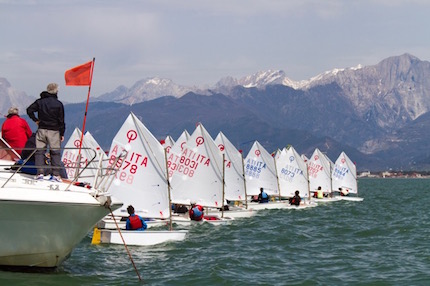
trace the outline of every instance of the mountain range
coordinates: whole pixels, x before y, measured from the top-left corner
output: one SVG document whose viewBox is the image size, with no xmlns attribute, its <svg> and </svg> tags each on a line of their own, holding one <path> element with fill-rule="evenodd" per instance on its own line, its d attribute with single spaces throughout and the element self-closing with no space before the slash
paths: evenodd
<svg viewBox="0 0 430 286">
<path fill-rule="evenodd" d="M 408 54 L 387 58 L 374 65 L 331 70 L 307 80 L 297 82 L 290 79 L 280 70 L 263 71 L 240 79 L 225 76 L 213 87 L 189 87 L 178 85 L 169 79 L 149 78 L 138 81 L 130 88 L 120 86 L 113 91 L 95 98 L 90 102 L 86 127 L 104 148 L 108 149 L 112 139 L 130 112 L 134 112 L 157 138 L 163 139 L 170 134 L 175 140 L 185 129 L 192 133 L 197 122 L 201 122 L 214 138 L 221 131 L 240 149 L 246 153 L 256 139 L 270 152 L 291 144 L 301 153 L 310 156 L 316 147 L 325 153 L 334 161 L 342 150 L 357 164 L 358 170 L 430 170 L 430 152 L 427 147 L 430 138 L 427 134 L 430 126 L 430 81 L 430 63 Z M 0 79 L 0 93 L 2 100 L 0 112 L 5 113 L 10 105 L 24 104 L 22 110 L 35 99 L 14 90 L 5 79 Z M 67 138 L 75 127 L 81 127 L 86 103 L 66 104 Z"/>
</svg>

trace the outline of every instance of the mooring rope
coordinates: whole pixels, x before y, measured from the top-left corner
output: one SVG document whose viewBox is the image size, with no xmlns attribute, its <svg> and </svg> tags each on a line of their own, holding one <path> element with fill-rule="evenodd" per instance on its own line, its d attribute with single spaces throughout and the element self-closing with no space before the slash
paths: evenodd
<svg viewBox="0 0 430 286">
<path fill-rule="evenodd" d="M 108 207 L 111 213 L 113 219 L 115 223 L 117 229 L 119 233 L 124 245 L 130 259 L 138 277 L 139 281 L 142 281 L 141 277 L 135 264 L 128 248 L 123 237 L 114 215 L 112 210 L 109 205 L 109 207 Z"/>
</svg>

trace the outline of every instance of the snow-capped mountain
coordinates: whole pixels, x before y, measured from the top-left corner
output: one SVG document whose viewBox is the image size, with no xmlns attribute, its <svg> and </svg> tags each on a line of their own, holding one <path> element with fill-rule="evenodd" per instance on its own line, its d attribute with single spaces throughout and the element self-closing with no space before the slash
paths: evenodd
<svg viewBox="0 0 430 286">
<path fill-rule="evenodd" d="M 197 91 L 199 88 L 192 87 L 188 87 L 176 84 L 171 79 L 164 79 L 155 77 L 153 78 L 148 78 L 141 80 L 137 82 L 129 89 L 123 86 L 121 86 L 114 90 L 113 92 L 102 95 L 97 98 L 98 101 L 108 101 L 126 104 L 131 105 L 165 96 L 169 96 L 180 97 L 187 93 L 191 91 Z"/>
</svg>

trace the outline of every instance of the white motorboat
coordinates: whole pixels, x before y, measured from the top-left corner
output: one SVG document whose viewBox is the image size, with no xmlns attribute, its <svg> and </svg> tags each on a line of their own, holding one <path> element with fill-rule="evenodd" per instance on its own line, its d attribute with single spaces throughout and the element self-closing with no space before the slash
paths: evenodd
<svg viewBox="0 0 430 286">
<path fill-rule="evenodd" d="M 14 164 L 13 157 L 1 155 L 12 150 L 2 150 L 0 156 L 0 165 L 2 165 L 0 172 L 0 227 L 1 231 L 0 236 L 0 265 L 18 267 L 56 267 L 69 257 L 74 248 L 87 234 L 101 218 L 120 207 L 122 203 L 104 191 L 88 186 L 77 186 L 71 181 L 54 182 L 47 180 L 35 180 L 33 176 L 9 169 Z"/>
</svg>

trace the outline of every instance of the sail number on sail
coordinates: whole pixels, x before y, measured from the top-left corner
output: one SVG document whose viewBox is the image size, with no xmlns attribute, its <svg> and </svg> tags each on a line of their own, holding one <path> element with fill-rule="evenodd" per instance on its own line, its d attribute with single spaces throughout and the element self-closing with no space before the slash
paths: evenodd
<svg viewBox="0 0 430 286">
<path fill-rule="evenodd" d="M 257 161 L 252 159 L 248 159 L 246 163 L 245 170 L 245 174 L 248 176 L 256 178 L 259 178 L 261 171 L 266 168 L 266 164 L 265 163 L 261 161 Z"/>
<path fill-rule="evenodd" d="M 167 164 L 169 171 L 169 177 L 171 177 L 175 171 L 181 173 L 190 177 L 194 177 L 193 176 L 199 165 L 210 166 L 210 159 L 203 155 L 193 151 L 187 148 L 184 148 L 180 156 L 173 153 L 169 155 Z"/>
<path fill-rule="evenodd" d="M 310 177 L 317 178 L 318 173 L 323 170 L 323 167 L 320 165 L 313 162 L 309 162 L 308 165 L 308 174 Z"/>
<path fill-rule="evenodd" d="M 148 157 L 136 152 L 128 152 L 126 158 L 119 158 L 115 166 L 120 169 L 119 170 L 116 175 L 116 178 L 120 180 L 129 184 L 133 184 L 134 175 L 136 174 L 140 167 L 147 168 Z M 112 167 L 116 160 L 120 149 L 118 145 L 115 145 L 111 152 L 111 155 L 109 159 L 109 167 Z"/>
<path fill-rule="evenodd" d="M 281 169 L 281 172 L 280 177 L 285 180 L 291 182 L 294 178 L 296 174 L 301 175 L 303 174 L 303 171 L 299 168 L 295 167 L 291 165 L 287 165 Z"/>
<path fill-rule="evenodd" d="M 80 161 L 79 164 L 79 169 L 81 169 L 88 165 L 88 159 L 81 152 L 80 156 L 80 160 L 79 158 L 77 150 L 69 151 L 70 150 L 65 150 L 62 159 L 62 161 L 66 170 L 68 177 L 69 178 L 73 178 L 75 175 L 75 171 L 77 170 L 78 162 L 78 158 Z"/>
</svg>

